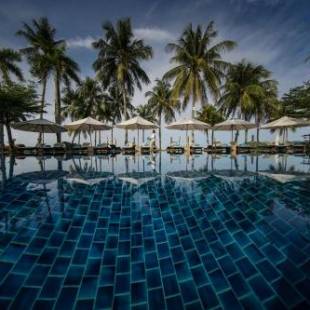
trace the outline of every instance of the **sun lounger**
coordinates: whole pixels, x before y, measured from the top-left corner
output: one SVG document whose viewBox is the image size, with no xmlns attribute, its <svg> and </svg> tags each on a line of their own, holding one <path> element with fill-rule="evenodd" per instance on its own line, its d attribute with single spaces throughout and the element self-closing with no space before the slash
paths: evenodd
<svg viewBox="0 0 310 310">
<path fill-rule="evenodd" d="M 66 145 L 65 143 L 55 143 L 53 147 L 54 151 L 54 154 L 64 154 L 66 151 L 67 150 Z"/>
<path fill-rule="evenodd" d="M 238 154 L 241 154 L 253 152 L 257 149 L 256 148 L 253 144 L 249 144 L 243 143 L 245 144 L 240 144 L 237 146 L 237 150 Z"/>
<path fill-rule="evenodd" d="M 53 153 L 53 149 L 50 145 L 44 144 L 37 144 L 36 147 L 37 155 L 52 155 Z"/>
<path fill-rule="evenodd" d="M 180 144 L 180 138 L 178 142 L 172 140 L 172 137 L 170 143 L 170 144 L 166 149 L 167 153 L 172 154 L 183 154 L 185 152 L 185 148 Z"/>
<path fill-rule="evenodd" d="M 212 145 L 210 145 L 206 148 L 204 150 L 209 153 L 223 154 L 227 154 L 230 153 L 231 147 L 231 146 L 227 144 L 223 144 L 219 142 L 217 142 Z"/>
<path fill-rule="evenodd" d="M 193 154 L 202 154 L 203 152 L 203 147 L 202 147 L 198 144 L 195 143 L 195 144 L 190 145 L 190 153 Z"/>
<path fill-rule="evenodd" d="M 111 151 L 111 146 L 107 143 L 100 143 L 102 144 L 98 144 L 94 149 L 94 153 L 97 154 L 109 154 Z"/>
<path fill-rule="evenodd" d="M 304 154 L 306 151 L 306 143 L 303 141 L 291 141 L 287 147 L 287 152 L 291 154 Z"/>
<path fill-rule="evenodd" d="M 122 149 L 122 153 L 125 154 L 135 154 L 136 152 L 136 145 L 134 144 L 127 144 L 129 145 L 125 145 Z"/>
</svg>

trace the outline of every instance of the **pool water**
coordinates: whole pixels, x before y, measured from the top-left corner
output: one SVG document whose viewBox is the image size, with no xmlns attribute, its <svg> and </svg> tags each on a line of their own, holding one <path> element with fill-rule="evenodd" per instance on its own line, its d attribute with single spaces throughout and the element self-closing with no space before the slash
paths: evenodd
<svg viewBox="0 0 310 310">
<path fill-rule="evenodd" d="M 69 159 L 41 158 L 7 159 L 2 171 L 2 191 L 0 195 L 0 309 L 240 309 L 310 309 L 310 194 L 310 170 L 309 159 L 296 156 L 257 156 L 243 155 L 238 157 L 201 155 L 192 157 L 163 155 L 136 157 L 84 157 Z"/>
</svg>

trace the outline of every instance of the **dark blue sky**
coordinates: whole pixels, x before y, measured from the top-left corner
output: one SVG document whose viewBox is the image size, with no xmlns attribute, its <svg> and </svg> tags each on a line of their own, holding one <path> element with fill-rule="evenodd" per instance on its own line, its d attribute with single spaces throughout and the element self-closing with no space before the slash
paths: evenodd
<svg viewBox="0 0 310 310">
<path fill-rule="evenodd" d="M 102 34 L 101 27 L 102 22 L 109 20 L 114 21 L 123 17 L 131 17 L 136 35 L 146 40 L 154 49 L 154 58 L 143 65 L 152 80 L 161 76 L 169 67 L 169 55 L 164 50 L 166 43 L 176 39 L 188 23 L 205 25 L 213 19 L 219 32 L 219 39 L 232 39 L 238 43 L 238 47 L 233 51 L 226 54 L 224 58 L 234 62 L 245 58 L 258 64 L 262 64 L 273 72 L 273 77 L 279 81 L 279 90 L 280 94 L 310 78 L 310 63 L 305 63 L 305 59 L 310 53 L 310 0 L 195 0 L 191 1 L 175 0 L 161 0 L 157 1 L 139 0 L 63 0 L 0 0 L 0 47 L 20 48 L 25 44 L 22 39 L 15 36 L 15 32 L 21 27 L 22 22 L 30 22 L 32 18 L 47 16 L 55 27 L 59 38 L 64 38 L 68 40 L 72 57 L 80 64 L 82 76 L 93 75 L 91 65 L 97 55 L 90 47 L 90 43 L 96 38 Z M 137 93 L 134 99 L 134 104 L 141 104 L 145 102 L 143 94 L 152 85 Z M 50 84 L 49 101 L 53 102 Z"/>
</svg>

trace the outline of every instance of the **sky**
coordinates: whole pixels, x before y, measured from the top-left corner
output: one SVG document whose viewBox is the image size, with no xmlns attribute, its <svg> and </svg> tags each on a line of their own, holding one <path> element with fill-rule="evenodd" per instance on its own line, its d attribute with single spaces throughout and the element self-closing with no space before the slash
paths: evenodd
<svg viewBox="0 0 310 310">
<path fill-rule="evenodd" d="M 16 49 L 25 47 L 26 42 L 15 34 L 21 27 L 23 22 L 29 23 L 34 18 L 46 16 L 57 30 L 57 38 L 67 40 L 69 54 L 79 64 L 82 78 L 95 75 L 92 66 L 97 54 L 91 47 L 92 42 L 103 35 L 102 28 L 102 23 L 106 21 L 114 22 L 121 18 L 127 17 L 131 18 L 135 35 L 153 47 L 154 57 L 150 60 L 141 64 L 152 81 L 150 85 L 144 86 L 141 92 L 137 90 L 133 99 L 133 104 L 137 106 L 146 103 L 144 93 L 153 87 L 155 78 L 160 78 L 173 65 L 169 62 L 171 55 L 165 51 L 166 44 L 177 40 L 184 29 L 190 22 L 194 25 L 200 24 L 206 26 L 210 21 L 214 21 L 218 34 L 217 40 L 233 40 L 237 42 L 237 46 L 234 50 L 223 55 L 224 59 L 235 63 L 243 59 L 263 65 L 273 73 L 271 77 L 279 81 L 279 92 L 280 96 L 291 88 L 301 84 L 305 81 L 310 79 L 310 63 L 305 63 L 306 57 L 310 55 L 310 0 L 194 0 L 190 1 L 178 0 L 122 0 L 93 0 L 89 1 L 81 0 L 0 0 L 0 47 L 8 47 Z M 37 135 L 14 131 L 18 143 L 35 144 Z M 47 119 L 53 120 L 53 83 L 49 80 L 47 95 L 48 108 Z M 184 141 L 184 133 L 164 130 L 164 144 L 167 144 L 172 134 L 177 140 L 180 136 Z M 230 134 L 221 132 L 216 135 L 217 139 L 225 142 L 229 142 Z M 123 144 L 123 132 L 117 129 L 115 134 L 118 144 Z M 196 141 L 204 145 L 206 141 L 205 135 L 199 132 L 196 136 Z M 291 138 L 298 139 L 307 130 L 303 129 L 291 134 Z M 24 62 L 21 66 L 27 78 L 31 79 L 28 70 L 28 65 Z M 55 135 L 48 135 L 46 142 L 55 143 Z M 263 139 L 270 139 L 274 138 L 267 131 L 262 134 Z M 190 115 L 188 110 L 176 117 L 182 118 Z M 134 137 L 136 133 L 130 133 L 130 140 Z M 104 133 L 104 140 L 108 136 Z M 64 135 L 64 140 L 69 139 Z"/>
</svg>

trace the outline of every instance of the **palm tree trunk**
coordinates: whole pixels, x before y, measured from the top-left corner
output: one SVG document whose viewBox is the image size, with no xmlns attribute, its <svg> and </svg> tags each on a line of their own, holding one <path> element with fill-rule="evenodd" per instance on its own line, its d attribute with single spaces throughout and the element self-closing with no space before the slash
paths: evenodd
<svg viewBox="0 0 310 310">
<path fill-rule="evenodd" d="M 248 129 L 245 129 L 245 144 L 249 143 L 248 142 Z"/>
<path fill-rule="evenodd" d="M 257 127 L 257 134 L 256 135 L 257 139 L 257 143 L 261 142 L 260 141 L 259 137 L 260 131 L 259 124 L 260 126 L 260 121 L 257 117 L 256 123 Z"/>
<path fill-rule="evenodd" d="M 12 133 L 11 129 L 10 124 L 6 123 L 5 125 L 6 127 L 8 139 L 9 145 L 11 150 L 15 149 L 14 148 L 14 142 L 12 137 Z"/>
<path fill-rule="evenodd" d="M 42 87 L 41 104 L 41 108 L 40 117 L 42 120 L 43 116 L 43 113 L 45 105 L 45 96 L 46 92 L 47 78 L 45 75 L 42 80 Z M 39 133 L 39 143 L 43 142 L 42 141 L 42 133 Z"/>
<path fill-rule="evenodd" d="M 11 179 L 13 177 L 14 173 L 15 157 L 15 155 L 11 155 L 10 158 L 9 174 L 9 178 Z"/>
<path fill-rule="evenodd" d="M 55 122 L 60 125 L 61 123 L 61 103 L 60 84 L 60 77 L 59 72 L 56 72 L 55 75 L 55 114 Z M 61 133 L 57 133 L 56 135 L 57 139 L 57 143 L 61 143 Z"/>
<path fill-rule="evenodd" d="M 192 119 L 196 118 L 195 117 L 195 100 L 193 100 L 192 109 Z M 191 135 L 191 143 L 189 144 L 193 144 L 194 142 L 194 130 L 192 130 Z"/>
<path fill-rule="evenodd" d="M 3 117 L 1 114 L 0 125 L 0 155 L 3 155 L 4 153 L 4 124 Z"/>
<path fill-rule="evenodd" d="M 161 129 L 161 113 L 159 113 L 158 116 L 159 133 L 159 149 L 161 152 L 161 140 L 162 136 Z"/>
<path fill-rule="evenodd" d="M 214 131 L 212 128 L 211 133 L 211 144 L 213 148 L 214 140 Z"/>
<path fill-rule="evenodd" d="M 124 109 L 124 117 L 126 121 L 128 116 L 127 109 L 127 104 L 126 95 L 125 88 L 123 85 L 122 90 L 123 101 Z M 128 143 L 128 131 L 129 130 L 125 129 L 125 145 L 129 144 Z"/>
</svg>

